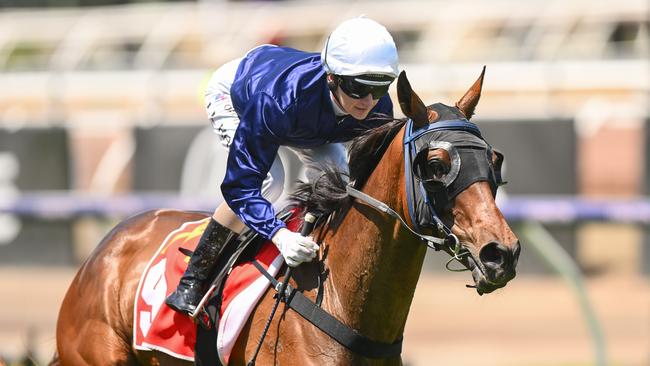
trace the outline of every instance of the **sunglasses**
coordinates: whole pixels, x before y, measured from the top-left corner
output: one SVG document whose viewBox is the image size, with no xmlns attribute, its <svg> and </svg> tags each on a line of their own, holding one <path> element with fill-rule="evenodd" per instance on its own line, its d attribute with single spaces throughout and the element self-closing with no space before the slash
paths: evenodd
<svg viewBox="0 0 650 366">
<path fill-rule="evenodd" d="M 338 81 L 338 85 L 344 93 L 354 99 L 361 99 L 371 94 L 373 99 L 376 100 L 387 94 L 391 83 L 394 79 L 390 77 L 382 75 L 375 75 L 346 76 L 336 75 Z"/>
</svg>

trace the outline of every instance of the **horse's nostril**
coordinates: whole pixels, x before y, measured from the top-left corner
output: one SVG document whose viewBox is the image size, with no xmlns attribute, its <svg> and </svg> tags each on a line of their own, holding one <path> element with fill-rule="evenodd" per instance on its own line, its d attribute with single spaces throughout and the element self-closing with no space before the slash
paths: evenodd
<svg viewBox="0 0 650 366">
<path fill-rule="evenodd" d="M 504 259 L 506 254 L 501 245 L 497 242 L 491 242 L 487 244 L 480 250 L 479 257 L 482 263 L 486 265 L 495 267 L 504 265 Z"/>
</svg>

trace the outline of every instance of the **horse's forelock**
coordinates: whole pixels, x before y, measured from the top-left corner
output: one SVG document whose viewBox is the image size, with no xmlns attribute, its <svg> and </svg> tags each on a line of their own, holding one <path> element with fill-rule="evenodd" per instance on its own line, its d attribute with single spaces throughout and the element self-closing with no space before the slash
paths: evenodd
<svg viewBox="0 0 650 366">
<path fill-rule="evenodd" d="M 435 111 L 437 115 L 437 119 L 435 121 L 431 121 L 432 123 L 435 122 L 452 120 L 457 119 L 465 118 L 464 114 L 460 110 L 457 106 L 451 106 L 441 103 L 436 103 L 426 107 L 430 110 Z"/>
</svg>

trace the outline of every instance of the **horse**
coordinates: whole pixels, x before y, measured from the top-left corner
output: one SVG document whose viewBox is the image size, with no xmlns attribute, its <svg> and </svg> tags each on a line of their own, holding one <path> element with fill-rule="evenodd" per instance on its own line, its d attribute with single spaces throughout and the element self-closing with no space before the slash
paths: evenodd
<svg viewBox="0 0 650 366">
<path fill-rule="evenodd" d="M 413 90 L 404 72 L 398 78 L 397 89 L 399 104 L 406 118 L 393 120 L 356 138 L 349 148 L 349 178 L 328 169 L 317 183 L 304 186 L 293 196 L 310 210 L 318 211 L 321 217 L 313 234 L 320 246 L 318 260 L 297 267 L 290 283 L 313 301 L 319 290 L 313 275 L 323 274 L 321 308 L 356 333 L 379 344 L 395 344 L 401 340 L 427 248 L 427 243 L 448 252 L 471 271 L 477 294 L 489 293 L 504 286 L 515 276 L 520 244 L 495 203 L 501 155 L 480 138 L 470 120 L 480 98 L 485 69 L 482 74 L 453 107 L 438 103 L 427 107 Z M 106 235 L 76 274 L 61 305 L 56 331 L 57 349 L 51 365 L 188 365 L 188 361 L 176 359 L 161 352 L 136 350 L 132 347 L 134 302 L 136 287 L 146 264 L 167 234 L 185 222 L 206 218 L 207 213 L 162 209 L 136 215 L 118 224 Z M 285 306 L 280 316 L 274 317 L 257 355 L 259 365 L 402 365 L 401 356 L 397 354 L 382 358 L 372 358 L 351 351 Z M 275 302 L 273 288 L 269 287 L 241 332 L 229 360 L 231 365 L 244 365 L 253 357 L 262 331 Z M 409 197 L 409 187 L 420 187 L 421 197 Z M 467 163 L 466 154 L 482 157 L 474 163 Z M 428 131 L 433 127 L 454 125 L 458 128 Z M 428 210 L 422 202 L 435 201 L 435 210 Z M 451 174 L 456 175 L 457 184 L 444 180 Z M 417 150 L 407 151 L 412 143 L 420 144 Z M 413 141 L 406 145 L 405 136 Z"/>
</svg>

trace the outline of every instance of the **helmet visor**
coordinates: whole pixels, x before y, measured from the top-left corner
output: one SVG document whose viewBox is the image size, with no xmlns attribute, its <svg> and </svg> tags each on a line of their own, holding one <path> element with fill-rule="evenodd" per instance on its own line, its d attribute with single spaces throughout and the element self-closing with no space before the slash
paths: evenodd
<svg viewBox="0 0 650 366">
<path fill-rule="evenodd" d="M 341 88 L 343 92 L 352 98 L 357 99 L 363 98 L 370 94 L 371 94 L 373 99 L 376 100 L 387 94 L 391 83 L 393 82 L 394 78 L 384 75 L 370 75 L 346 76 L 336 75 L 339 81 L 338 84 Z"/>
</svg>

